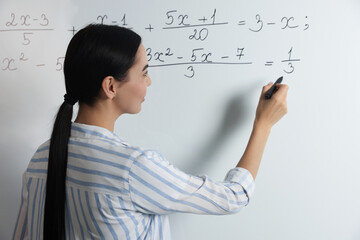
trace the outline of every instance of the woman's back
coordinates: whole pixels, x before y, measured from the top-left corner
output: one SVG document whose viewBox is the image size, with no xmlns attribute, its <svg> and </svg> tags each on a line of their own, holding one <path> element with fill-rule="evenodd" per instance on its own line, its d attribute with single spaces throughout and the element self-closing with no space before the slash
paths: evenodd
<svg viewBox="0 0 360 240">
<path fill-rule="evenodd" d="M 131 147 L 113 133 L 103 128 L 88 125 L 73 123 L 72 125 L 69 146 L 66 187 L 66 231 L 67 239 L 139 239 L 147 239 L 146 234 L 151 233 L 150 239 L 158 239 L 156 230 L 160 225 L 167 224 L 167 215 L 148 215 L 137 211 L 130 198 L 128 177 L 130 168 L 134 159 L 141 154 L 141 149 Z M 42 239 L 46 175 L 49 150 L 49 140 L 39 147 L 31 160 L 24 176 L 26 189 L 22 192 L 27 195 L 27 214 L 20 214 L 27 217 L 17 221 L 27 221 L 27 229 L 16 229 L 21 235 L 36 239 Z M 21 209 L 26 209 L 24 204 Z"/>
</svg>

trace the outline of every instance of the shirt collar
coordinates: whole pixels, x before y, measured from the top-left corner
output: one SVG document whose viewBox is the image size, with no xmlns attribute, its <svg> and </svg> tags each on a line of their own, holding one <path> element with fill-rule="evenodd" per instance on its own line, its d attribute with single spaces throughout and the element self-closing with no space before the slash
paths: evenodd
<svg viewBox="0 0 360 240">
<path fill-rule="evenodd" d="M 105 128 L 93 125 L 89 125 L 85 124 L 72 122 L 71 129 L 71 137 L 90 138 L 94 139 L 98 139 L 102 141 L 107 142 L 113 145 L 117 145 L 122 144 L 128 147 L 128 143 L 127 143 L 116 134 Z"/>
</svg>

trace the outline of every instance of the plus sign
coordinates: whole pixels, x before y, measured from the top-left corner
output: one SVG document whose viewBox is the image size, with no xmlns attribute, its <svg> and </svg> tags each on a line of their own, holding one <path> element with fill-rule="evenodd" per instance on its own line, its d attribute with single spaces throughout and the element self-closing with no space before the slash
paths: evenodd
<svg viewBox="0 0 360 240">
<path fill-rule="evenodd" d="M 151 30 L 155 29 L 150 25 L 152 24 L 149 24 L 149 27 L 145 28 L 145 30 L 149 30 L 150 33 L 151 31 Z"/>
<path fill-rule="evenodd" d="M 203 21 L 204 24 L 208 19 L 207 20 L 204 16 L 202 19 L 198 19 L 199 21 Z"/>
<path fill-rule="evenodd" d="M 77 30 L 76 31 L 73 25 L 73 28 L 71 30 L 67 30 L 73 32 L 73 35 L 75 35 L 75 33 Z"/>
</svg>

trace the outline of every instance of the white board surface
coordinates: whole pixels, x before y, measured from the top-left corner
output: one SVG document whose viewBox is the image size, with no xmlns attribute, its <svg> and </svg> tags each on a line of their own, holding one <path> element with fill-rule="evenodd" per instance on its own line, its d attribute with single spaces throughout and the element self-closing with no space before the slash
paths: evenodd
<svg viewBox="0 0 360 240">
<path fill-rule="evenodd" d="M 90 23 L 116 24 L 131 28 L 142 36 L 144 45 L 147 50 L 152 81 L 141 114 L 121 116 L 117 122 L 115 132 L 132 144 L 159 150 L 177 167 L 192 174 L 206 175 L 217 180 L 222 180 L 228 170 L 236 165 L 244 150 L 250 134 L 256 106 L 262 86 L 282 76 L 290 88 L 288 96 L 288 114 L 272 130 L 256 182 L 255 194 L 250 205 L 238 214 L 229 216 L 203 216 L 180 214 L 171 215 L 172 239 L 238 239 L 257 240 L 270 239 L 285 240 L 292 239 L 351 240 L 360 239 L 360 156 L 360 102 L 359 98 L 360 80 L 360 2 L 356 0 L 283 1 L 279 0 L 233 1 L 167 1 L 163 0 L 147 1 L 76 1 L 0 0 L 0 7 L 0 187 L 1 193 L 0 216 L 0 239 L 10 239 L 20 203 L 21 177 L 36 147 L 49 138 L 55 114 L 65 95 L 62 65 L 66 47 L 74 32 Z"/>
</svg>

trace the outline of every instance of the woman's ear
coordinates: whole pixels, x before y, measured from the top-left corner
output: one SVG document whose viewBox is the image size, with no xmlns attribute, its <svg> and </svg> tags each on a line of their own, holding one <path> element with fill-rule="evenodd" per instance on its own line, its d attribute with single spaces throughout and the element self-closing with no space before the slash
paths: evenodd
<svg viewBox="0 0 360 240">
<path fill-rule="evenodd" d="M 112 100 L 115 97 L 116 93 L 116 83 L 117 81 L 112 76 L 108 76 L 104 78 L 102 82 L 102 89 L 104 93 L 107 98 Z"/>
</svg>

